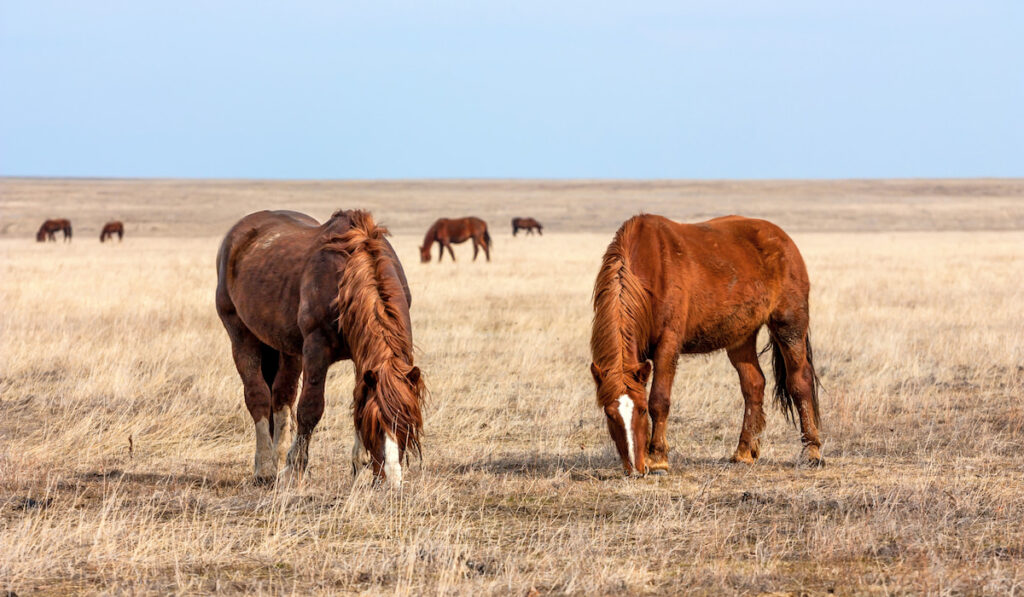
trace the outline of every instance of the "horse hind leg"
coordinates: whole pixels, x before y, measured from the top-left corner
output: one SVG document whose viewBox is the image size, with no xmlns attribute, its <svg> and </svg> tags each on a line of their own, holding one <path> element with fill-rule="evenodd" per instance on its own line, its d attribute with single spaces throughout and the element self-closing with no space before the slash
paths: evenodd
<svg viewBox="0 0 1024 597">
<path fill-rule="evenodd" d="M 479 243 L 478 241 L 474 236 L 472 240 L 473 246 L 473 261 L 475 262 L 478 256 L 479 250 Z"/>
<path fill-rule="evenodd" d="M 274 465 L 270 417 L 271 413 L 271 393 L 267 381 L 268 371 L 263 369 L 264 354 L 270 349 L 259 341 L 241 322 L 237 316 L 229 316 L 224 319 L 231 338 L 233 359 L 243 384 L 245 404 L 253 420 L 256 438 L 256 445 L 254 459 L 254 479 L 257 484 L 264 484 L 272 482 L 276 475 Z"/>
<path fill-rule="evenodd" d="M 273 424 L 272 432 L 274 457 L 277 470 L 281 471 L 285 468 L 287 454 L 293 440 L 296 425 L 295 420 L 294 405 L 296 397 L 298 381 L 301 370 L 301 358 L 281 353 L 279 357 L 279 366 L 271 387 L 272 398 Z"/>
<path fill-rule="evenodd" d="M 763 410 L 763 401 L 765 385 L 765 377 L 760 367 L 756 345 L 756 332 L 741 344 L 727 350 L 728 357 L 738 374 L 744 402 L 743 420 L 738 445 L 730 461 L 752 464 L 758 457 L 760 452 L 759 437 L 765 427 L 765 420 Z"/>
<path fill-rule="evenodd" d="M 817 379 L 813 366 L 811 349 L 806 326 L 778 325 L 771 328 L 772 336 L 773 367 L 776 379 L 776 398 L 786 414 L 791 417 L 791 408 L 795 404 L 801 428 L 801 441 L 804 447 L 803 456 L 806 464 L 820 466 L 825 463 L 821 455 L 820 423 L 817 396 Z"/>
</svg>

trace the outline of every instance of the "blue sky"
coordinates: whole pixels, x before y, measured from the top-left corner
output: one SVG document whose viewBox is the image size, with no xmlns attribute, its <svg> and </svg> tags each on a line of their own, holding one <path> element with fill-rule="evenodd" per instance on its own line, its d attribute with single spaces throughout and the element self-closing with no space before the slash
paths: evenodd
<svg viewBox="0 0 1024 597">
<path fill-rule="evenodd" d="M 824 0 L 736 2 L 519 2 L 135 1 L 0 0 L 0 175 L 63 176 L 321 178 L 822 178 L 1024 176 L 1024 10 L 1019 2 L 828 2 Z"/>
</svg>

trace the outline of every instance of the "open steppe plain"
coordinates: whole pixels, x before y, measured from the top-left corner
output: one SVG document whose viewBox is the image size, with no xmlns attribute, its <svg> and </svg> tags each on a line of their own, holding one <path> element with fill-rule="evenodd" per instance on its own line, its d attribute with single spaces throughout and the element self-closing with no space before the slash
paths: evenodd
<svg viewBox="0 0 1024 597">
<path fill-rule="evenodd" d="M 1023 594 L 1024 574 L 1024 181 L 618 182 L 469 181 L 311 182 L 0 179 L 0 591 L 22 595 L 82 593 L 409 594 Z M 411 462 L 404 491 L 392 493 L 350 473 L 352 367 L 339 362 L 329 377 L 326 414 L 314 437 L 309 475 L 301 488 L 266 488 L 250 485 L 254 438 L 225 334 L 213 308 L 214 256 L 221 235 L 240 215 L 263 208 L 291 208 L 322 218 L 339 208 L 368 207 L 387 226 L 410 280 L 416 357 L 429 387 L 423 460 Z M 804 254 L 812 281 L 811 332 L 822 391 L 825 468 L 798 468 L 798 432 L 770 410 L 761 459 L 752 466 L 728 464 L 740 427 L 742 402 L 736 377 L 724 354 L 682 358 L 672 395 L 670 475 L 624 480 L 588 374 L 591 287 L 604 249 L 621 220 L 642 210 L 690 222 L 730 212 L 769 218 L 789 230 Z M 493 262 L 472 261 L 469 245 L 456 246 L 458 263 L 418 264 L 420 234 L 436 217 L 474 214 L 489 220 L 494 241 Z M 36 244 L 33 231 L 45 217 L 70 217 L 76 226 L 73 243 Z M 508 221 L 513 215 L 533 215 L 545 223 L 545 236 L 512 238 Z M 98 243 L 99 227 L 115 216 L 127 222 L 124 243 Z"/>
</svg>

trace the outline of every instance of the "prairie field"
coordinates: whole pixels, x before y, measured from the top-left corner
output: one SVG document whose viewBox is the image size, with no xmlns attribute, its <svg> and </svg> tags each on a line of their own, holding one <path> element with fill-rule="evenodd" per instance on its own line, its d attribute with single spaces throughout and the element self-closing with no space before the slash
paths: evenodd
<svg viewBox="0 0 1024 597">
<path fill-rule="evenodd" d="M 328 183 L 0 179 L 0 593 L 35 594 L 609 594 L 1024 594 L 1024 181 L 616 182 L 441 181 Z M 334 364 L 327 386 L 327 407 L 310 449 L 310 471 L 301 487 L 261 488 L 250 483 L 255 439 L 224 330 L 214 310 L 215 253 L 222 234 L 240 215 L 268 207 L 297 209 L 323 219 L 338 207 L 367 207 L 387 226 L 410 281 L 416 359 L 429 389 L 422 460 L 411 459 L 400 493 L 373 485 L 368 473 L 350 474 L 352 363 Z M 811 337 L 820 378 L 825 468 L 801 468 L 799 433 L 771 409 L 760 460 L 752 466 L 728 463 L 739 433 L 743 403 L 735 373 L 724 354 L 680 358 L 669 426 L 671 474 L 625 480 L 589 376 L 590 294 L 602 253 L 619 223 L 640 209 L 691 222 L 730 212 L 768 218 L 788 229 L 804 255 L 812 282 Z M 472 261 L 470 244 L 455 246 L 458 262 L 419 264 L 421 233 L 436 217 L 473 214 L 491 222 L 492 262 Z M 73 243 L 34 243 L 34 230 L 45 217 L 70 217 L 76 225 Z M 508 217 L 531 214 L 546 224 L 544 236 L 511 237 Z M 125 242 L 99 244 L 98 229 L 111 216 L 126 222 Z"/>
</svg>

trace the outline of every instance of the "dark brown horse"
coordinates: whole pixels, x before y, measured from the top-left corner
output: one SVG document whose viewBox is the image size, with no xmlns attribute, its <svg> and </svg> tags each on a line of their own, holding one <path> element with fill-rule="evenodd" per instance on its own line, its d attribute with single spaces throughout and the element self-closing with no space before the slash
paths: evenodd
<svg viewBox="0 0 1024 597">
<path fill-rule="evenodd" d="M 114 220 L 116 221 L 111 221 L 105 224 L 101 232 L 100 237 L 101 243 L 108 239 L 112 239 L 115 234 L 117 235 L 119 242 L 123 239 L 124 231 L 123 222 Z"/>
<path fill-rule="evenodd" d="M 63 232 L 63 238 L 66 242 L 70 242 L 72 238 L 72 227 L 70 221 L 66 219 L 47 219 L 41 226 L 37 232 L 36 238 L 37 242 L 56 241 L 56 232 Z"/>
<path fill-rule="evenodd" d="M 456 219 L 440 218 L 429 228 L 424 238 L 423 244 L 420 248 L 421 258 L 421 263 L 428 263 L 431 258 L 430 251 L 435 241 L 439 246 L 439 264 L 442 259 L 446 247 L 454 262 L 455 258 L 451 243 L 461 243 L 471 239 L 473 243 L 474 254 L 473 259 L 477 258 L 480 246 L 484 250 L 487 261 L 491 261 L 489 251 L 492 245 L 486 222 L 476 217 L 465 217 Z"/>
<path fill-rule="evenodd" d="M 516 236 L 518 231 L 521 229 L 526 231 L 526 235 L 532 235 L 535 229 L 538 235 L 542 235 L 542 225 L 535 219 L 531 217 L 517 217 L 512 219 L 512 226 L 513 236 Z"/>
<path fill-rule="evenodd" d="M 385 478 L 392 487 L 400 486 L 402 478 L 401 460 L 409 449 L 419 454 L 422 420 L 420 404 L 425 385 L 414 364 L 409 307 L 411 298 L 402 266 L 386 238 L 387 230 L 376 225 L 367 211 L 338 211 L 322 226 L 307 215 L 288 211 L 263 211 L 244 217 L 228 233 L 219 249 L 216 308 L 231 340 L 234 361 L 243 383 L 245 401 L 256 429 L 255 478 L 269 483 L 286 463 L 292 477 L 300 479 L 307 466 L 310 437 L 324 411 L 324 390 L 328 367 L 339 360 L 352 359 L 355 375 L 353 410 L 355 437 L 352 455 L 354 471 L 366 464 L 367 453 L 377 479 Z M 303 377 L 302 392 L 294 409 L 299 374 Z M 288 441 L 297 422 L 297 432 L 290 446 Z"/>
<path fill-rule="evenodd" d="M 767 221 L 730 216 L 693 225 L 676 223 L 657 215 L 641 215 L 624 222 L 606 252 L 594 287 L 594 317 L 591 342 L 593 360 L 591 371 L 597 385 L 597 398 L 606 415 L 607 426 L 619 452 L 626 474 L 668 471 L 666 433 L 671 389 L 679 354 L 705 353 L 725 349 L 739 376 L 745 407 L 739 442 L 731 460 L 751 463 L 759 456 L 759 436 L 765 424 L 762 406 L 765 383 L 755 344 L 758 330 L 767 323 L 773 357 L 776 402 L 791 421 L 794 404 L 799 415 L 806 462 L 821 465 L 819 429 L 818 384 L 812 361 L 808 305 L 809 282 L 804 262 L 795 244 L 781 229 Z M 653 360 L 654 377 L 648 401 L 646 383 L 653 367 L 648 359 Z M 648 411 L 654 429 L 649 441 Z"/>
</svg>

